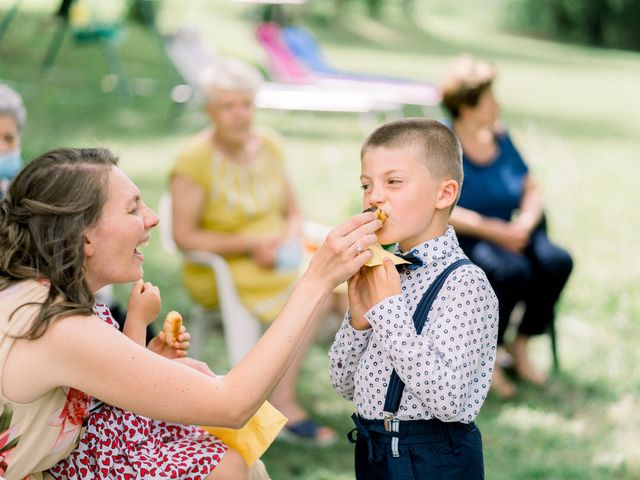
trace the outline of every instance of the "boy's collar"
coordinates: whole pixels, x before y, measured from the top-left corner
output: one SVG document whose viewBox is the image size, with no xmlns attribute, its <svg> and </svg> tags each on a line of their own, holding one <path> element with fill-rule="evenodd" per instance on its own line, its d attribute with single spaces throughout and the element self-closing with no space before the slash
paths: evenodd
<svg viewBox="0 0 640 480">
<path fill-rule="evenodd" d="M 458 240 L 454 228 L 450 225 L 448 225 L 444 234 L 417 245 L 404 252 L 401 251 L 399 244 L 396 244 L 395 252 L 404 255 L 411 254 L 422 258 L 426 264 L 431 261 L 430 257 L 433 257 L 433 259 L 445 257 L 449 252 L 458 246 Z"/>
</svg>

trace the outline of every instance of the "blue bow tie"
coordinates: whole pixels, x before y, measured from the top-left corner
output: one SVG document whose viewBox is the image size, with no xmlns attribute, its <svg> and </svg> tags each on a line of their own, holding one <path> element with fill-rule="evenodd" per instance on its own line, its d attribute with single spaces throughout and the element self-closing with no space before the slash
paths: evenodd
<svg viewBox="0 0 640 480">
<path fill-rule="evenodd" d="M 408 264 L 403 264 L 397 265 L 398 269 L 402 267 L 411 270 L 415 270 L 424 265 L 423 259 L 411 251 L 403 254 L 398 252 L 395 255 L 411 263 Z"/>
</svg>

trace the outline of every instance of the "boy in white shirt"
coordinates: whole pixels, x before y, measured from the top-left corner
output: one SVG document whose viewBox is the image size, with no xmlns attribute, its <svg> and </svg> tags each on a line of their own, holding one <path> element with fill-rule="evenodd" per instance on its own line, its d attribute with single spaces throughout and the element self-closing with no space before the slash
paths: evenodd
<svg viewBox="0 0 640 480">
<path fill-rule="evenodd" d="M 411 261 L 413 265 L 396 267 L 389 259 L 376 268 L 365 267 L 349 281 L 349 310 L 330 350 L 330 367 L 333 386 L 343 397 L 354 401 L 358 412 L 353 416 L 357 429 L 356 446 L 356 478 L 369 480 L 410 478 L 479 479 L 484 477 L 481 435 L 473 422 L 486 398 L 495 361 L 498 320 L 498 302 L 483 271 L 469 262 L 459 245 L 453 228 L 448 225 L 448 217 L 458 198 L 463 176 L 460 143 L 452 131 L 440 122 L 424 119 L 404 119 L 382 125 L 366 139 L 361 151 L 361 179 L 365 207 L 378 207 L 389 216 L 377 234 L 380 244 L 397 243 L 398 254 Z M 361 250 L 354 244 L 354 256 Z"/>
</svg>

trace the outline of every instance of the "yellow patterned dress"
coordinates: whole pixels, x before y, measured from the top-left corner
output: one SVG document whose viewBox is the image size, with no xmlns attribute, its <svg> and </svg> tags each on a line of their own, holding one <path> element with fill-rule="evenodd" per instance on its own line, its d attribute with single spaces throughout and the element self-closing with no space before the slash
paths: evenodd
<svg viewBox="0 0 640 480">
<path fill-rule="evenodd" d="M 206 198 L 200 221 L 200 229 L 227 234 L 277 234 L 285 231 L 286 225 L 285 219 L 286 193 L 283 155 L 277 138 L 274 133 L 260 131 L 261 147 L 257 157 L 246 165 L 228 160 L 220 151 L 215 149 L 208 137 L 201 135 L 193 139 L 179 157 L 172 174 L 186 177 L 203 188 L 206 193 Z M 296 272 L 280 273 L 273 269 L 260 268 L 248 255 L 231 255 L 226 257 L 237 289 L 243 303 L 265 323 L 275 318 L 286 300 L 297 276 Z M 186 289 L 197 302 L 208 308 L 218 305 L 214 274 L 209 268 L 187 263 L 183 271 L 183 279 Z"/>
</svg>

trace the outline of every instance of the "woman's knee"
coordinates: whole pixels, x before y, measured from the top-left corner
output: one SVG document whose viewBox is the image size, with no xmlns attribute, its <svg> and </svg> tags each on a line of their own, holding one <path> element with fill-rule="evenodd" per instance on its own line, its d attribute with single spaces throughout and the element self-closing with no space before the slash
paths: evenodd
<svg viewBox="0 0 640 480">
<path fill-rule="evenodd" d="M 540 267 L 545 273 L 548 276 L 556 278 L 568 278 L 573 269 L 573 260 L 570 254 L 562 248 L 556 247 L 554 250 L 549 252 L 539 261 Z"/>
<path fill-rule="evenodd" d="M 558 254 L 556 259 L 556 263 L 558 267 L 558 270 L 567 276 L 572 272 L 574 263 L 572 258 L 570 254 L 566 251 L 561 249 Z"/>
<path fill-rule="evenodd" d="M 233 449 L 229 448 L 219 463 L 213 471 L 207 478 L 207 480 L 249 480 L 249 469 L 244 459 L 239 452 Z"/>
<path fill-rule="evenodd" d="M 508 251 L 502 248 L 488 242 L 478 242 L 471 252 L 470 259 L 486 272 L 490 281 L 494 286 L 506 284 L 516 287 L 521 287 L 526 285 L 530 280 L 532 276 L 532 266 L 530 261 L 526 256 Z"/>
<path fill-rule="evenodd" d="M 530 248 L 528 250 L 528 255 L 532 255 L 532 259 L 539 269 L 550 275 L 560 277 L 564 276 L 568 277 L 573 268 L 573 260 L 570 254 L 563 248 L 553 243 L 544 232 L 538 231 L 533 235 Z"/>
<path fill-rule="evenodd" d="M 497 264 L 489 275 L 495 282 L 512 290 L 518 290 L 526 288 L 531 281 L 533 274 L 533 269 L 531 263 L 524 257 L 506 260 L 498 265 Z"/>
</svg>

